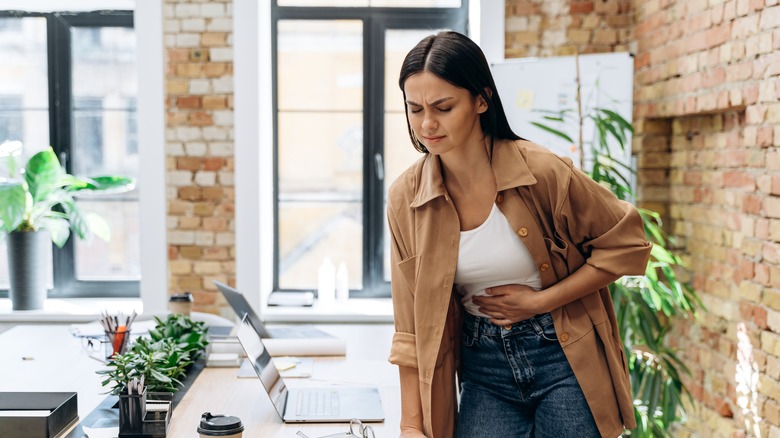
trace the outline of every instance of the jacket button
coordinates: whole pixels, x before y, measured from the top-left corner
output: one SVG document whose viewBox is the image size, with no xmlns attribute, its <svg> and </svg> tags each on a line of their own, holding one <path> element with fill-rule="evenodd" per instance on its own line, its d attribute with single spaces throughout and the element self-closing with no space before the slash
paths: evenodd
<svg viewBox="0 0 780 438">
<path fill-rule="evenodd" d="M 525 237 L 528 235 L 528 231 L 527 228 L 523 227 L 518 230 L 518 232 L 519 236 L 524 237 Z"/>
<path fill-rule="evenodd" d="M 569 340 L 569 336 L 568 333 L 562 333 L 560 337 L 560 341 L 565 343 L 566 342 Z"/>
<path fill-rule="evenodd" d="M 539 269 L 543 272 L 548 270 L 549 269 L 549 265 L 546 263 L 544 263 L 540 265 Z"/>
<path fill-rule="evenodd" d="M 501 204 L 503 201 L 504 196 L 503 193 L 499 193 L 496 197 L 496 202 L 497 204 Z"/>
</svg>

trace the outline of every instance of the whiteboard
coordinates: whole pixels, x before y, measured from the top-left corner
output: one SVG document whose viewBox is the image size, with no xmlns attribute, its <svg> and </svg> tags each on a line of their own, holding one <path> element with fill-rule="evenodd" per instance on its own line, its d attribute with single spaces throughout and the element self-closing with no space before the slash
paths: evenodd
<svg viewBox="0 0 780 438">
<path fill-rule="evenodd" d="M 504 61 L 492 64 L 491 68 L 501 100 L 513 131 L 521 137 L 544 146 L 559 155 L 571 158 L 578 167 L 580 162 L 579 151 L 577 147 L 531 124 L 532 121 L 544 123 L 564 132 L 578 142 L 579 128 L 575 121 L 568 125 L 559 125 L 544 120 L 541 113 L 533 111 L 539 109 L 557 111 L 568 108 L 577 110 L 576 95 L 576 56 L 570 56 L 545 58 L 529 58 Z M 628 52 L 579 55 L 583 115 L 596 106 L 614 110 L 631 124 L 633 88 L 633 58 Z M 585 171 L 591 167 L 590 146 L 595 139 L 596 132 L 593 123 L 584 123 L 583 134 L 585 154 Z M 610 150 L 614 158 L 633 168 L 630 139 L 623 151 L 616 141 L 610 144 Z M 633 178 L 625 172 L 624 176 L 634 183 Z"/>
</svg>

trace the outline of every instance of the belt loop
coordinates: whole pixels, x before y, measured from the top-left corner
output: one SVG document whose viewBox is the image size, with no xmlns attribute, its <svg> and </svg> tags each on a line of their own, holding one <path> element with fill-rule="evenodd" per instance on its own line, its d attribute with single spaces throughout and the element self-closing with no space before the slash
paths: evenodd
<svg viewBox="0 0 780 438">
<path fill-rule="evenodd" d="M 537 335 L 541 335 L 543 332 L 543 330 L 541 326 L 536 318 L 536 316 L 534 316 L 529 319 L 531 323 L 533 328 Z"/>
<path fill-rule="evenodd" d="M 476 317 L 476 324 L 474 324 L 473 331 L 472 335 L 473 335 L 474 340 L 476 341 L 480 339 L 480 330 L 482 322 L 483 317 Z"/>
</svg>

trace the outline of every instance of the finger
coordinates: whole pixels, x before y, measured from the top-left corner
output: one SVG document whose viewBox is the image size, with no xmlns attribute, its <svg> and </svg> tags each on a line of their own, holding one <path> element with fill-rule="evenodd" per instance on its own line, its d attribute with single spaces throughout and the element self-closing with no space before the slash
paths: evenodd
<svg viewBox="0 0 780 438">
<path fill-rule="evenodd" d="M 489 321 L 495 325 L 499 326 L 503 326 L 510 325 L 513 323 L 508 319 L 504 319 L 506 318 L 501 319 L 497 318 L 494 318 Z"/>
</svg>

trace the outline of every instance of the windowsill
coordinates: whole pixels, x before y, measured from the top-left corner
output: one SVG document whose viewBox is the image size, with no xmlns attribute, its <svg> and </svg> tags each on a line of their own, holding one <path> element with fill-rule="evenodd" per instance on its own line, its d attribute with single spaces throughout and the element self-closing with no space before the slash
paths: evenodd
<svg viewBox="0 0 780 438">
<path fill-rule="evenodd" d="M 260 317 L 265 321 L 291 323 L 295 322 L 316 323 L 393 323 L 393 313 L 392 302 L 390 298 L 366 298 L 364 299 L 351 299 L 346 302 L 335 302 L 331 304 L 324 304 L 317 302 L 312 306 L 307 307 L 301 306 L 264 306 Z"/>
<path fill-rule="evenodd" d="M 97 320 L 103 311 L 114 313 L 120 311 L 129 315 L 134 310 L 141 314 L 144 305 L 140 298 L 50 298 L 45 301 L 43 310 L 27 311 L 13 311 L 10 299 L 0 299 L 0 323 L 82 323 Z M 263 307 L 261 317 L 264 321 L 274 323 L 389 323 L 393 322 L 392 303 L 391 298 L 380 298 L 378 299 L 352 299 L 344 303 L 338 302 L 328 305 L 317 303 L 309 307 L 280 306 L 276 307 Z"/>
<path fill-rule="evenodd" d="M 0 323 L 80 323 L 93 321 L 99 318 L 103 311 L 114 313 L 121 311 L 129 315 L 134 310 L 140 314 L 143 309 L 143 304 L 140 298 L 49 298 L 45 301 L 43 310 L 21 311 L 13 311 L 10 299 L 0 299 Z"/>
</svg>

